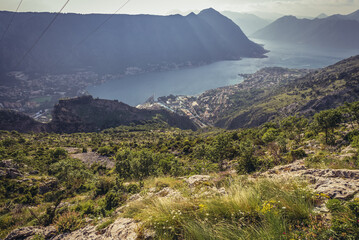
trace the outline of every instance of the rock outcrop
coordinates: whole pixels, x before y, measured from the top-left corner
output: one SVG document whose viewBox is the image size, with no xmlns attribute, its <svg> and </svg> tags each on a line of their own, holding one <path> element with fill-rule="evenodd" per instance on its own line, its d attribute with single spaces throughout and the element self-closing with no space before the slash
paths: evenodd
<svg viewBox="0 0 359 240">
<path fill-rule="evenodd" d="M 304 159 L 290 164 L 282 166 L 278 166 L 266 172 L 253 175 L 256 177 L 260 177 L 281 178 L 281 177 L 288 178 L 292 178 L 294 177 L 301 178 L 308 181 L 310 183 L 309 187 L 319 194 L 322 193 L 327 195 L 332 198 L 343 199 L 348 199 L 354 197 L 355 194 L 359 192 L 359 170 L 355 170 L 327 169 L 315 169 L 307 168 L 304 163 Z"/>
<path fill-rule="evenodd" d="M 30 240 L 35 236 L 37 235 L 42 237 L 46 240 L 51 239 L 53 239 L 56 234 L 56 229 L 53 227 L 45 227 L 47 228 L 41 227 L 24 227 L 15 230 L 10 233 L 5 239 L 6 240 Z"/>
<path fill-rule="evenodd" d="M 108 100 L 95 99 L 91 96 L 82 96 L 77 98 L 62 100 L 55 106 L 52 115 L 53 120 L 47 124 L 42 124 L 23 114 L 6 110 L 1 110 L 0 115 L 0 130 L 16 130 L 22 132 L 47 132 L 64 133 L 87 132 L 95 132 L 110 128 L 117 127 L 122 125 L 143 124 L 150 122 L 159 122 L 168 124 L 170 126 L 182 129 L 189 129 L 196 130 L 197 128 L 191 120 L 187 117 L 178 115 L 166 110 L 147 110 L 135 108 L 121 102 Z"/>
<path fill-rule="evenodd" d="M 138 230 L 139 224 L 135 220 L 127 218 L 119 218 L 112 224 L 103 231 L 98 231 L 95 226 L 89 225 L 84 228 L 78 230 L 71 233 L 59 235 L 52 240 L 136 240 L 138 236 Z"/>
</svg>

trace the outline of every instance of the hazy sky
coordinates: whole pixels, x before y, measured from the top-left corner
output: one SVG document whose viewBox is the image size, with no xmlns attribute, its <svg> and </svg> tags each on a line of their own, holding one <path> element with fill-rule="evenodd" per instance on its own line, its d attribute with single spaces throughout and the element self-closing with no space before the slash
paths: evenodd
<svg viewBox="0 0 359 240">
<path fill-rule="evenodd" d="M 212 7 L 220 11 L 227 10 L 243 12 L 260 12 L 277 13 L 285 15 L 308 16 L 315 16 L 321 13 L 332 14 L 340 13 L 341 14 L 347 14 L 355 11 L 359 9 L 359 0 L 133 0 L 119 13 L 139 14 L 137 13 L 160 14 L 166 14 L 178 12 L 185 12 L 199 10 L 206 8 Z M 93 13 L 112 13 L 122 5 L 127 0 L 71 0 L 64 12 Z M 19 11 L 47 11 L 54 12 L 59 10 L 66 0 L 24 0 Z M 0 0 L 0 10 L 14 11 L 20 0 Z"/>
</svg>

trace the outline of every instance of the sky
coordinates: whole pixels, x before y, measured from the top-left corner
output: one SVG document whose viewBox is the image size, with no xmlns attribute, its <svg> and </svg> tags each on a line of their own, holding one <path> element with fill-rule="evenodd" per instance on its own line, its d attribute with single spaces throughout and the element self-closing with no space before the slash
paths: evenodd
<svg viewBox="0 0 359 240">
<path fill-rule="evenodd" d="M 355 11 L 359 9 L 359 0 L 132 0 L 118 13 L 135 14 L 152 14 L 165 15 L 177 13 L 185 14 L 192 11 L 196 12 L 206 8 L 212 7 L 219 11 L 231 10 L 232 11 L 254 13 L 258 15 L 266 16 L 274 18 L 281 15 L 291 15 L 307 17 L 314 17 L 322 13 L 329 15 L 334 14 L 347 14 Z M 127 1 L 125 0 L 71 0 L 63 12 L 90 13 L 113 13 L 122 5 Z M 24 0 L 19 11 L 33 11 L 40 12 L 44 11 L 51 12 L 57 12 L 67 0 Z M 0 10 L 13 11 L 15 10 L 20 0 L 0 0 Z"/>
</svg>

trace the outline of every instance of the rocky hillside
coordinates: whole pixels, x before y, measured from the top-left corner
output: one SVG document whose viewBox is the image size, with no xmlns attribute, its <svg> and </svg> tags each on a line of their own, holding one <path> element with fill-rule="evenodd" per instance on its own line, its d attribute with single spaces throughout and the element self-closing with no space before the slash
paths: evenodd
<svg viewBox="0 0 359 240">
<path fill-rule="evenodd" d="M 36 121 L 29 116 L 22 113 L 16 112 L 10 110 L 6 110 L 0 109 L 0 129 L 2 130 L 6 130 L 11 131 L 13 130 L 21 132 L 27 132 L 32 131 L 37 132 L 44 131 L 46 127 L 45 126 L 45 125 Z"/>
<path fill-rule="evenodd" d="M 52 122 L 45 124 L 37 122 L 26 115 L 8 110 L 1 110 L 0 125 L 0 130 L 16 130 L 22 132 L 53 132 L 62 133 L 85 132 L 95 132 L 110 128 L 117 127 L 123 125 L 132 125 L 143 124 L 151 122 L 155 122 L 167 124 L 171 126 L 183 129 L 196 129 L 195 125 L 188 118 L 163 110 L 151 111 L 138 109 L 117 101 L 94 99 L 90 96 L 85 96 L 72 99 L 62 100 L 54 107 L 52 115 Z"/>
<path fill-rule="evenodd" d="M 180 114 L 190 115 L 193 121 L 198 125 L 202 127 L 208 126 L 215 126 L 230 129 L 235 129 L 245 127 L 255 127 L 272 120 L 298 114 L 301 115 L 312 116 L 319 111 L 340 106 L 346 102 L 351 102 L 359 100 L 359 56 L 355 56 L 344 60 L 331 66 L 317 70 L 273 68 L 265 68 L 253 74 L 241 74 L 245 78 L 244 82 L 236 85 L 215 89 L 207 91 L 199 96 L 175 96 L 161 97 L 158 102 L 151 105 L 143 105 L 142 108 L 149 109 L 157 109 L 165 106 L 175 111 Z"/>
<path fill-rule="evenodd" d="M 96 133 L 56 134 L 0 132 L 0 238 L 8 240 L 31 239 L 61 240 L 114 239 L 167 239 L 171 240 L 232 239 L 334 239 L 347 240 L 359 238 L 359 165 L 358 161 L 359 145 L 358 117 L 359 101 L 344 107 L 320 112 L 312 121 L 303 117 L 290 117 L 255 128 L 232 130 L 209 129 L 193 132 L 170 128 L 157 129 L 147 125 L 147 131 L 140 126 L 121 127 Z M 328 119 L 331 125 L 322 119 Z"/>
<path fill-rule="evenodd" d="M 97 32 L 93 33 L 94 29 L 108 18 L 108 15 L 94 14 L 61 14 L 39 44 L 23 62 L 21 66 L 18 66 L 19 61 L 33 44 L 43 30 L 56 14 L 54 13 L 17 13 L 9 30 L 0 47 L 0 70 L 6 72 L 15 70 L 44 72 L 53 71 L 63 71 L 67 72 L 77 69 L 90 68 L 97 72 L 114 73 L 123 73 L 128 68 L 139 68 L 145 71 L 196 65 L 210 63 L 215 61 L 239 59 L 243 57 L 262 57 L 266 51 L 260 46 L 249 40 L 236 24 L 213 9 L 205 9 L 197 15 L 193 13 L 187 16 L 176 15 L 168 16 L 134 15 L 115 15 L 104 25 Z M 14 13 L 8 12 L 0 12 L 0 31 L 4 31 Z"/>
<path fill-rule="evenodd" d="M 298 114 L 304 114 L 310 116 L 321 110 L 333 108 L 340 106 L 345 102 L 351 102 L 359 100 L 359 56 L 355 56 L 328 67 L 309 74 L 301 78 L 296 79 L 287 83 L 282 83 L 265 90 L 256 88 L 252 89 L 254 93 L 252 96 L 256 99 L 251 106 L 247 106 L 239 102 L 235 108 L 227 116 L 216 123 L 217 126 L 232 128 L 257 126 L 275 118 L 288 116 Z"/>
</svg>

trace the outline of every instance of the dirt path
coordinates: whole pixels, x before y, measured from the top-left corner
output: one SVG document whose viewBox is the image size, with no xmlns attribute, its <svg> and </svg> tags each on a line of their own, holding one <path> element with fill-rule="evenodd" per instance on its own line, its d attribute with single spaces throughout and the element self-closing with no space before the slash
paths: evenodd
<svg viewBox="0 0 359 240">
<path fill-rule="evenodd" d="M 91 151 L 91 149 L 88 150 L 88 152 L 84 153 L 81 152 L 81 149 L 75 148 L 69 148 L 65 149 L 67 150 L 70 156 L 70 157 L 81 160 L 83 163 L 90 167 L 91 165 L 95 164 L 95 163 L 103 166 L 107 168 L 107 169 L 111 169 L 115 167 L 115 162 L 114 160 L 104 156 L 102 156 L 97 153 Z"/>
</svg>

